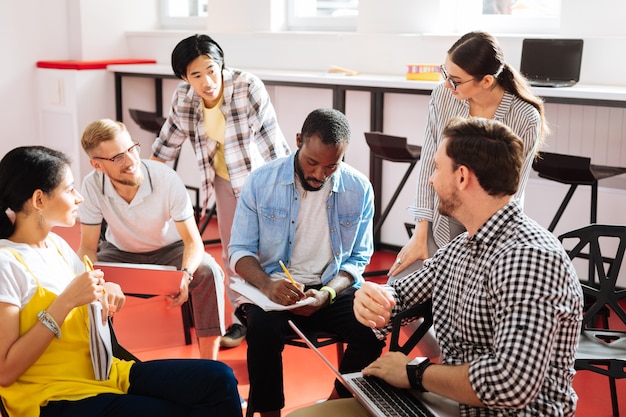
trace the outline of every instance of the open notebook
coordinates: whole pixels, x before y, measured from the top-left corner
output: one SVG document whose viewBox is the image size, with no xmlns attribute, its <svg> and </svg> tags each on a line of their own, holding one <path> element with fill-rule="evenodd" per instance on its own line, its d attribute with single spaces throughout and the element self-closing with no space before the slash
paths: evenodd
<svg viewBox="0 0 626 417">
<path fill-rule="evenodd" d="M 388 384 L 381 379 L 372 377 L 364 377 L 360 372 L 341 374 L 331 361 L 323 355 L 320 351 L 290 319 L 289 324 L 293 329 L 305 342 L 309 348 L 313 350 L 334 373 L 343 384 L 373 417 L 395 417 L 406 416 L 429 417 L 459 417 L 459 407 L 457 403 L 432 393 L 423 393 L 413 390 L 398 389 Z"/>
</svg>

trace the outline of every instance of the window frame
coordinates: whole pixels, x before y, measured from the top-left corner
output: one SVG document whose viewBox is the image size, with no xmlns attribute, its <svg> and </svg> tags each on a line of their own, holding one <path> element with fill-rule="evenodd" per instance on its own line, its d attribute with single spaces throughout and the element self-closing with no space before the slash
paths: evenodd
<svg viewBox="0 0 626 417">
<path fill-rule="evenodd" d="M 206 29 L 208 22 L 208 16 L 197 16 L 175 17 L 169 15 L 169 0 L 159 0 L 159 11 L 160 25 L 161 29 L 165 30 L 188 29 Z"/>
<path fill-rule="evenodd" d="M 358 16 L 316 16 L 304 17 L 296 15 L 296 9 L 295 2 L 302 2 L 307 0 L 287 0 L 287 31 L 356 31 Z M 309 0 L 308 1 L 317 3 L 318 0 Z"/>
<path fill-rule="evenodd" d="M 479 28 L 495 35 L 502 34 L 534 34 L 557 35 L 560 31 L 560 4 L 557 16 L 551 17 L 547 17 L 512 15 L 483 15 L 482 10 L 483 0 L 442 0 L 441 16 L 455 16 L 454 30 L 459 33 L 466 33 Z"/>
</svg>

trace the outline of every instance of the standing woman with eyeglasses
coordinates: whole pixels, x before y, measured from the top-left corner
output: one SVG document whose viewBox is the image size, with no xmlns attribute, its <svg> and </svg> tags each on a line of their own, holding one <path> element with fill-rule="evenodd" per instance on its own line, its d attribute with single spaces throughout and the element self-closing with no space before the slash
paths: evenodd
<svg viewBox="0 0 626 417">
<path fill-rule="evenodd" d="M 389 270 L 390 280 L 397 279 L 421 267 L 422 261 L 433 255 L 435 251 L 466 230 L 459 222 L 438 212 L 439 200 L 428 180 L 434 170 L 434 154 L 442 139 L 442 131 L 447 122 L 454 117 L 478 117 L 500 121 L 509 127 L 524 141 L 525 157 L 518 191 L 515 197 L 523 201 L 524 191 L 532 166 L 533 160 L 540 147 L 547 130 L 543 101 L 532 92 L 525 78 L 515 69 L 505 62 L 503 53 L 496 39 L 490 34 L 483 32 L 470 32 L 458 39 L 449 50 L 440 71 L 445 81 L 433 90 L 430 99 L 426 130 L 418 172 L 418 179 L 415 206 L 409 208 L 416 221 L 414 234 L 398 254 L 395 262 Z"/>
</svg>

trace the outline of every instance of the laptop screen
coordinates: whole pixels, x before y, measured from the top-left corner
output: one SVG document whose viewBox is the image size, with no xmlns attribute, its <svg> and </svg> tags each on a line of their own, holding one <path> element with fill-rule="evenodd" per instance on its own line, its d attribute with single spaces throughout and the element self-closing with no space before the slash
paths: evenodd
<svg viewBox="0 0 626 417">
<path fill-rule="evenodd" d="M 583 45 L 583 39 L 524 39 L 523 41 L 520 71 L 533 85 L 533 81 L 545 82 L 549 84 L 551 82 L 568 82 L 572 85 L 579 81 L 582 57 Z"/>
</svg>

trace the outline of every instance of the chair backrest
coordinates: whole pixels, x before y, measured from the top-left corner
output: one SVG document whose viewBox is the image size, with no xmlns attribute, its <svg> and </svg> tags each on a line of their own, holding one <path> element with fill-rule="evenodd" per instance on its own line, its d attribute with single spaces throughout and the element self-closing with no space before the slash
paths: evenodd
<svg viewBox="0 0 626 417">
<path fill-rule="evenodd" d="M 574 182 L 591 182 L 596 181 L 590 168 L 590 157 L 586 157 L 545 152 L 540 152 L 538 156 L 533 163 L 533 168 L 538 174 L 541 177 L 557 181 Z"/>
<path fill-rule="evenodd" d="M 118 340 L 114 329 L 112 320 L 109 316 L 109 326 L 111 338 L 112 348 L 112 352 L 113 356 L 117 358 L 122 360 L 129 361 L 142 362 L 138 358 L 121 345 Z"/>
<path fill-rule="evenodd" d="M 412 162 L 417 159 L 419 159 L 420 153 L 420 147 L 407 144 L 407 137 L 402 137 L 389 135 L 378 132 L 365 132 L 366 141 L 371 151 L 377 156 L 383 159 L 395 162 Z"/>
<path fill-rule="evenodd" d="M 0 416 L 3 417 L 9 417 L 8 413 L 5 408 L 4 405 L 2 398 L 0 396 Z"/>
<path fill-rule="evenodd" d="M 575 243 L 573 248 L 566 251 L 572 260 L 579 258 L 588 261 L 588 274 L 587 279 L 580 279 L 584 294 L 592 299 L 592 303 L 588 307 L 583 319 L 583 327 L 589 325 L 605 306 L 613 310 L 623 323 L 626 324 L 626 313 L 619 301 L 626 299 L 626 289 L 618 289 L 617 282 L 626 249 L 626 226 L 616 225 L 591 224 L 585 227 L 560 235 L 559 240 L 564 243 L 573 238 Z"/>
<path fill-rule="evenodd" d="M 154 112 L 150 112 L 136 109 L 129 109 L 129 113 L 132 119 L 138 124 L 141 129 L 157 134 L 160 132 L 162 126 L 165 121 L 165 118 L 159 115 Z"/>
<path fill-rule="evenodd" d="M 398 351 L 408 355 L 426 333 L 433 323 L 432 310 L 432 300 L 414 306 L 398 314 L 394 319 L 390 341 L 389 351 Z M 412 318 L 423 318 L 423 322 L 418 327 L 408 338 L 401 346 L 400 344 L 400 336 L 403 320 L 410 319 Z"/>
</svg>

